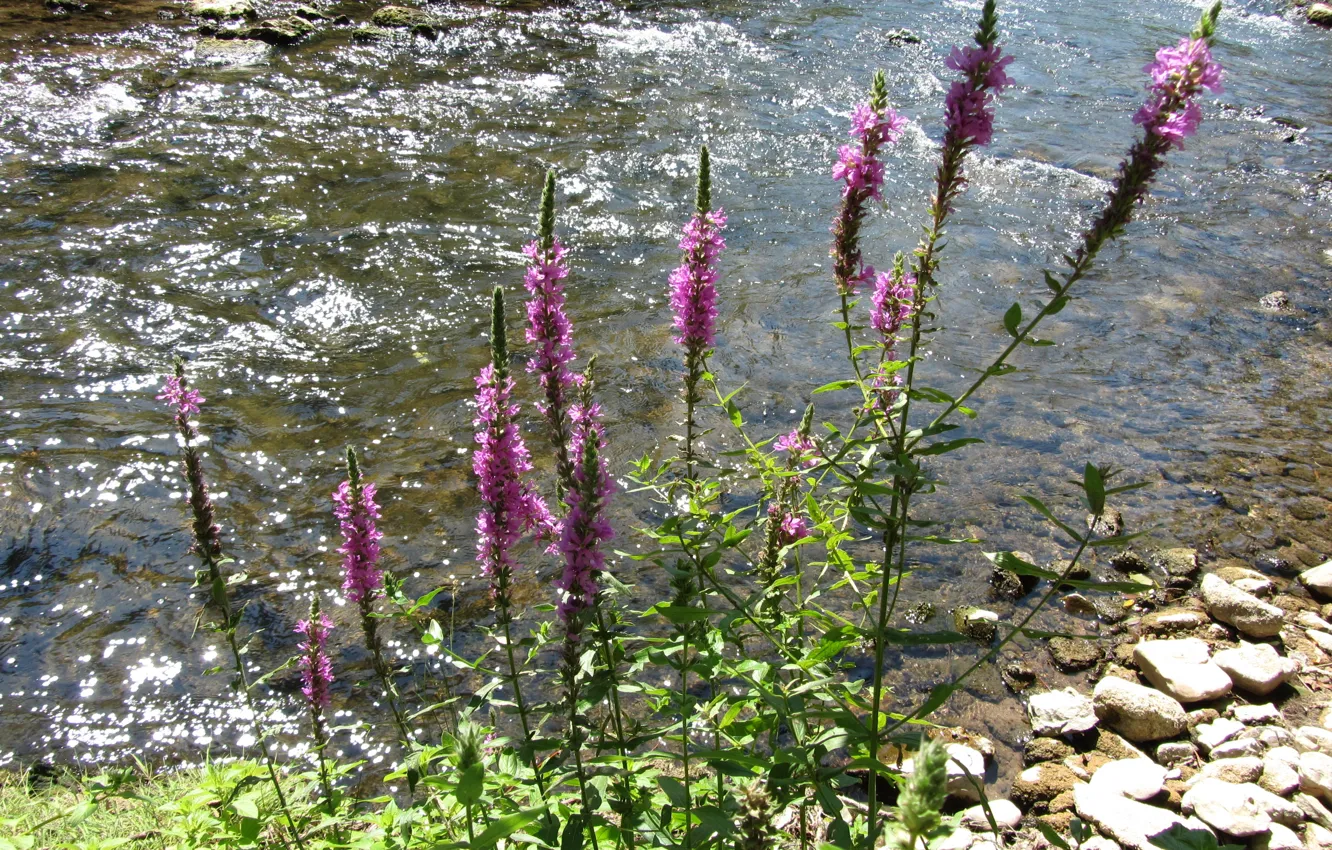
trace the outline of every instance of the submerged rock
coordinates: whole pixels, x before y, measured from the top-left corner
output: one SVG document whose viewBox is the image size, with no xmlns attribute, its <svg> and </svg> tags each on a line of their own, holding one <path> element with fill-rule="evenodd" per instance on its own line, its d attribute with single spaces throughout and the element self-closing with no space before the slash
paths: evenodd
<svg viewBox="0 0 1332 850">
<path fill-rule="evenodd" d="M 288 18 L 278 19 L 267 19 L 251 27 L 244 37 L 276 46 L 289 46 L 298 42 L 314 29 L 307 21 L 293 16 Z"/>
<path fill-rule="evenodd" d="M 437 23 L 436 19 L 428 13 L 418 9 L 395 5 L 387 5 L 374 12 L 371 19 L 373 24 L 380 27 L 395 28 L 411 28 L 422 25 L 432 26 Z"/>
<path fill-rule="evenodd" d="M 1278 290 L 1267 294 L 1260 298 L 1260 306 L 1266 310 L 1275 311 L 1281 311 L 1289 308 L 1289 299 L 1286 292 Z"/>
<path fill-rule="evenodd" d="M 993 641 L 997 633 L 998 615 L 992 612 L 969 606 L 957 608 L 953 612 L 954 626 L 956 631 L 966 635 L 981 644 L 988 644 Z"/>
<path fill-rule="evenodd" d="M 1326 27 L 1332 27 L 1332 5 L 1325 3 L 1315 3 L 1306 8 L 1306 17 L 1309 22 Z"/>
<path fill-rule="evenodd" d="M 1048 648 L 1054 664 L 1061 672 L 1070 673 L 1077 672 L 1095 666 L 1104 658 L 1104 649 L 1095 641 L 1081 638 L 1055 637 L 1048 640 Z"/>
<path fill-rule="evenodd" d="M 271 52 L 271 48 L 263 43 L 239 40 L 221 40 L 213 38 L 203 38 L 195 45 L 195 58 L 200 62 L 211 65 L 239 67 L 261 64 L 267 60 Z"/>
</svg>

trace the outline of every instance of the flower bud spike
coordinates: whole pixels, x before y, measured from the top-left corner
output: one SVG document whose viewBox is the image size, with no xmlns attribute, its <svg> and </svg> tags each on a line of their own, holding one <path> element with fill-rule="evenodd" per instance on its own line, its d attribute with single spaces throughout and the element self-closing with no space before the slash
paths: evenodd
<svg viewBox="0 0 1332 850">
<path fill-rule="evenodd" d="M 354 491 L 359 493 L 361 486 L 361 477 L 358 460 L 354 447 L 348 446 L 346 451 L 346 455 L 348 478 Z"/>
<path fill-rule="evenodd" d="M 549 169 L 546 173 L 544 186 L 541 201 L 539 221 L 539 246 L 542 254 L 549 254 L 553 246 L 555 215 L 555 189 L 556 177 L 554 169 Z"/>
<path fill-rule="evenodd" d="M 583 372 L 583 381 L 581 389 L 581 400 L 584 405 L 591 404 L 594 386 L 594 372 L 597 361 L 597 355 L 593 354 Z"/>
<path fill-rule="evenodd" d="M 492 361 L 497 379 L 502 382 L 508 377 L 508 356 L 505 323 L 505 310 L 503 288 L 497 284 L 493 290 L 491 318 L 491 339 Z"/>
<path fill-rule="evenodd" d="M 1209 48 L 1213 46 L 1218 19 L 1222 6 L 1221 0 L 1217 0 L 1214 5 L 1204 12 L 1201 16 L 1198 24 L 1191 34 L 1191 38 L 1206 41 Z"/>
<path fill-rule="evenodd" d="M 706 216 L 711 210 L 710 154 L 707 145 L 700 146 L 696 197 L 696 213 L 700 216 Z"/>
<path fill-rule="evenodd" d="M 870 93 L 869 104 L 874 111 L 881 113 L 887 107 L 888 98 L 885 73 L 881 70 L 877 70 L 873 79 Z"/>
<path fill-rule="evenodd" d="M 803 438 L 808 438 L 811 432 L 814 413 L 814 405 L 811 401 L 807 406 L 803 414 L 798 430 L 799 435 Z"/>
<path fill-rule="evenodd" d="M 997 38 L 997 31 L 998 19 L 995 0 L 986 0 L 975 36 L 975 41 L 983 48 L 987 48 L 994 44 Z"/>
</svg>

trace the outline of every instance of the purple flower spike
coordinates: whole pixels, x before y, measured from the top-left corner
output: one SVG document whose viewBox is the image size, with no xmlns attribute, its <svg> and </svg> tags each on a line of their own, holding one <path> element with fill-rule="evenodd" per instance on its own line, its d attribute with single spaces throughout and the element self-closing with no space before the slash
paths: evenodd
<svg viewBox="0 0 1332 850">
<path fill-rule="evenodd" d="M 1162 47 L 1157 52 L 1155 60 L 1143 68 L 1151 79 L 1148 99 L 1134 117 L 1134 122 L 1167 141 L 1171 147 L 1182 149 L 1184 139 L 1195 133 L 1202 119 L 1202 110 L 1194 100 L 1204 89 L 1217 93 L 1222 91 L 1222 67 L 1212 60 L 1207 42 L 1200 38 L 1181 39 L 1177 47 Z"/>
<path fill-rule="evenodd" d="M 788 512 L 781 520 L 779 534 L 782 545 L 789 545 L 809 536 L 810 532 L 805 518 Z"/>
<path fill-rule="evenodd" d="M 696 213 L 685 226 L 679 246 L 685 255 L 683 263 L 671 273 L 669 280 L 671 287 L 671 303 L 674 313 L 675 341 L 691 351 L 700 352 L 713 346 L 715 341 L 716 305 L 717 292 L 715 286 L 718 276 L 715 265 L 725 244 L 720 234 L 727 220 L 723 211 L 718 209 L 702 214 Z"/>
<path fill-rule="evenodd" d="M 176 407 L 178 415 L 188 417 L 199 413 L 201 405 L 205 400 L 197 390 L 186 389 L 182 378 L 177 376 L 165 376 L 162 392 L 156 398 Z"/>
<path fill-rule="evenodd" d="M 563 524 L 559 547 L 564 559 L 564 570 L 555 583 L 563 593 L 558 605 L 558 613 L 567 626 L 576 625 L 578 616 L 595 603 L 599 591 L 597 576 L 605 568 L 603 544 L 615 535 L 604 515 L 607 497 L 615 490 L 601 451 L 605 445 L 604 432 L 600 423 L 600 405 L 583 402 L 573 407 L 571 414 L 574 451 L 574 485 L 568 494 L 569 513 Z M 577 628 L 570 628 L 570 635 L 577 635 Z"/>
<path fill-rule="evenodd" d="M 817 447 L 811 436 L 803 435 L 798 429 L 777 438 L 772 446 L 775 450 L 788 452 L 794 464 L 802 464 L 807 467 L 817 465 L 819 461 Z"/>
<path fill-rule="evenodd" d="M 334 623 L 324 614 L 320 613 L 308 619 L 300 621 L 294 631 L 307 639 L 299 645 L 302 654 L 299 663 L 302 680 L 302 691 L 312 708 L 322 711 L 328 708 L 331 700 L 330 686 L 333 681 L 332 664 L 326 650 L 326 642 Z"/>
<path fill-rule="evenodd" d="M 550 416 L 553 410 L 563 415 L 568 394 L 580 381 L 580 377 L 569 370 L 567 366 L 574 358 L 571 342 L 572 326 L 565 311 L 564 285 L 560 282 L 570 274 L 565 262 L 566 248 L 555 238 L 548 252 L 542 250 L 539 242 L 534 240 L 523 249 L 530 262 L 524 280 L 525 287 L 533 297 L 527 303 L 528 326 L 525 339 L 535 346 L 536 357 L 528 366 L 528 371 L 538 374 L 546 399 L 544 404 L 538 402 L 538 407 L 544 415 Z"/>
<path fill-rule="evenodd" d="M 1004 69 L 1013 61 L 1013 57 L 1002 57 L 998 44 L 986 44 L 961 48 L 954 47 L 950 56 L 945 62 L 946 66 L 962 73 L 965 78 L 952 83 L 945 102 L 946 139 L 962 145 L 988 145 L 992 141 L 994 113 L 992 106 L 995 96 L 1012 84 Z"/>
<path fill-rule="evenodd" d="M 493 364 L 487 364 L 476 379 L 477 391 L 476 441 L 478 445 L 473 454 L 473 469 L 478 479 L 477 487 L 484 504 L 477 520 L 477 551 L 482 573 L 494 581 L 503 573 L 507 576 L 517 565 L 512 556 L 512 550 L 524 532 L 534 530 L 543 535 L 553 534 L 557 526 L 545 503 L 523 476 L 532 470 L 530 456 L 514 420 L 519 408 L 511 400 L 514 384 L 511 377 L 498 378 Z"/>
<path fill-rule="evenodd" d="M 872 300 L 871 326 L 881 334 L 885 345 L 891 348 L 896 341 L 896 334 L 912 315 L 915 295 L 916 277 L 908 272 L 896 270 L 892 274 L 880 273 L 876 278 L 876 285 Z"/>
<path fill-rule="evenodd" d="M 364 484 L 357 499 L 350 481 L 343 481 L 333 495 L 335 515 L 339 520 L 345 543 L 336 551 L 344 555 L 344 578 L 343 589 L 349 600 L 358 604 L 373 599 L 383 587 L 383 572 L 378 565 L 380 551 L 378 541 L 384 536 L 377 530 L 376 523 L 381 511 L 375 501 L 376 489 L 373 483 Z"/>
</svg>

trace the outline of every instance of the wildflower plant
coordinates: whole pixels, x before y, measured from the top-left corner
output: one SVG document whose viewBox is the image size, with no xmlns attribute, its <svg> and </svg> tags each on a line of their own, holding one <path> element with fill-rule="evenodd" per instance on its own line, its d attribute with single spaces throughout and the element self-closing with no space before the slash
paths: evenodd
<svg viewBox="0 0 1332 850">
<path fill-rule="evenodd" d="M 1136 123 L 1140 128 L 1100 209 L 1058 269 L 1039 272 L 1049 295 L 1034 307 L 1016 303 L 1004 311 L 999 351 L 959 393 L 924 384 L 947 223 L 965 197 L 968 157 L 995 141 L 997 96 L 1011 86 L 994 0 L 986 0 L 972 44 L 953 49 L 944 64 L 957 75 L 945 98 L 938 162 L 920 241 L 909 253 L 862 243 L 863 226 L 882 199 L 883 152 L 904 130 L 881 72 L 851 116 L 851 143 L 841 146 L 832 174 L 841 187 L 832 229 L 830 303 L 848 374 L 817 388 L 797 427 L 761 434 L 743 416 L 743 389 L 728 391 L 709 365 L 727 289 L 721 271 L 726 215 L 714 206 L 709 150 L 701 147 L 693 208 L 679 240 L 681 263 L 668 277 L 673 339 L 681 350 L 684 434 L 674 452 L 633 462 L 628 486 L 617 494 L 608 455 L 615 428 L 603 421 L 590 370 L 578 376 L 564 290 L 566 251 L 554 234 L 554 176 L 546 175 L 537 239 L 526 247 L 527 331 L 534 388 L 522 388 L 510 373 L 503 291 L 493 290 L 489 359 L 476 379 L 474 475 L 478 499 L 476 564 L 494 607 L 493 647 L 479 659 L 446 654 L 472 683 L 451 698 L 452 727 L 439 730 L 441 744 L 417 743 L 412 768 L 427 793 L 404 809 L 393 799 L 361 817 L 354 846 L 407 848 L 442 846 L 488 849 L 506 841 L 560 849 L 775 847 L 923 850 L 943 835 L 948 752 L 920 730 L 969 675 L 1032 630 L 1032 621 L 1062 586 L 1137 593 L 1144 585 L 1071 578 L 1089 551 L 1130 541 L 1134 536 L 1100 537 L 1095 522 L 1069 523 L 1033 495 L 1022 499 L 1053 526 L 1068 551 L 1062 571 L 1044 569 L 1011 552 L 985 552 L 997 566 L 1047 585 L 1022 618 L 986 635 L 959 629 L 925 632 L 899 627 L 898 594 L 922 548 L 977 543 L 937 533 L 942 523 L 922 511 L 940 486 L 934 459 L 981 442 L 957 432 L 977 392 L 1013 371 L 1017 351 L 1049 345 L 1035 334 L 1045 320 L 1065 309 L 1106 243 L 1122 235 L 1170 153 L 1199 128 L 1201 93 L 1220 90 L 1222 71 L 1211 55 L 1220 5 L 1209 8 L 1190 37 L 1157 52 Z M 382 587 L 375 494 L 349 453 L 349 476 L 335 497 L 344 533 L 344 592 L 357 605 L 372 653 Z M 182 435 L 197 547 L 244 680 L 213 513 L 201 475 L 190 418 L 202 402 L 178 374 L 164 391 Z M 890 692 L 890 654 L 908 646 L 977 642 L 973 664 L 917 701 Z M 611 528 L 606 506 L 614 493 L 655 523 L 634 532 L 644 545 L 613 554 L 669 581 L 669 591 L 642 612 L 627 612 L 629 593 L 609 568 L 610 545 L 627 530 Z M 328 744 L 318 726 L 329 701 L 325 619 L 312 609 L 298 661 L 319 753 Z M 543 483 L 523 438 L 521 397 L 530 390 L 551 439 L 553 480 Z M 1113 497 L 1131 489 L 1109 468 L 1087 462 L 1078 483 L 1085 510 L 1096 520 Z M 708 456 L 699 419 L 708 394 L 741 447 L 728 455 L 744 475 Z M 530 582 L 547 593 L 527 634 L 517 583 Z M 916 750 L 908 777 L 889 755 L 903 746 Z M 547 702 L 532 686 L 544 672 L 558 686 Z M 892 270 L 877 272 L 870 261 L 881 249 Z M 348 834 L 311 828 L 342 847 Z M 408 742 L 405 717 L 393 702 L 394 721 Z M 336 793 L 325 773 L 321 796 L 330 802 Z M 393 671 L 376 665 L 388 693 Z M 887 787 L 901 788 L 892 810 Z M 855 300 L 872 283 L 867 306 Z M 424 614 L 429 594 L 411 608 Z M 847 803 L 863 788 L 863 806 Z"/>
</svg>

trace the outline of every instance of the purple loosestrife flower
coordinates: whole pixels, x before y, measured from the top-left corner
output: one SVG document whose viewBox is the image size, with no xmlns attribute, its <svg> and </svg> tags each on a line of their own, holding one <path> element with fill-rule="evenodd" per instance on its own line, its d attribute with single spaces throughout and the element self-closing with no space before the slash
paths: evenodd
<svg viewBox="0 0 1332 850">
<path fill-rule="evenodd" d="M 777 535 L 781 545 L 789 545 L 809 536 L 810 532 L 806 519 L 791 512 L 776 502 L 769 506 L 769 521 L 777 524 Z"/>
<path fill-rule="evenodd" d="M 572 635 L 576 636 L 579 615 L 595 603 L 599 589 L 596 576 L 605 568 L 603 544 L 615 535 L 605 516 L 606 501 L 615 488 L 608 473 L 605 459 L 601 452 L 605 445 L 604 431 L 600 423 L 600 407 L 591 401 L 589 392 L 571 411 L 574 471 L 574 483 L 568 495 L 569 513 L 562 526 L 559 548 L 564 558 L 564 569 L 556 584 L 563 594 L 558 607 L 559 614 Z"/>
<path fill-rule="evenodd" d="M 900 266 L 891 273 L 881 273 L 877 275 L 875 291 L 872 298 L 871 326 L 880 333 L 886 346 L 891 349 L 896 341 L 896 335 L 912 315 L 915 295 L 916 277 L 905 271 Z"/>
<path fill-rule="evenodd" d="M 333 681 L 332 662 L 326 651 L 326 643 L 333 624 L 326 614 L 320 613 L 315 609 L 310 618 L 300 621 L 294 631 L 307 639 L 299 645 L 301 656 L 299 663 L 302 682 L 302 691 L 312 708 L 321 712 L 329 707 L 331 699 L 330 686 Z"/>
<path fill-rule="evenodd" d="M 530 262 L 524 278 L 524 286 L 534 296 L 527 304 L 528 326 L 525 339 L 536 346 L 536 358 L 528 365 L 528 371 L 537 373 L 546 396 L 545 404 L 538 403 L 539 410 L 548 415 L 553 410 L 564 410 L 567 392 L 579 383 L 579 376 L 571 372 L 567 366 L 574 358 L 571 342 L 572 326 L 565 312 L 564 286 L 561 282 L 570 272 L 565 264 L 566 248 L 557 240 L 553 240 L 549 250 L 543 250 L 539 242 L 534 240 L 523 249 Z"/>
<path fill-rule="evenodd" d="M 960 48 L 954 47 L 945 65 L 964 74 L 964 79 L 952 83 L 945 102 L 946 146 L 950 139 L 957 145 L 988 145 L 992 141 L 994 116 L 992 105 L 995 96 L 1012 83 L 1004 69 L 1013 61 L 1013 57 L 1003 57 L 997 44 L 990 43 Z"/>
<path fill-rule="evenodd" d="M 174 375 L 165 377 L 162 392 L 156 398 L 176 407 L 178 416 L 187 417 L 200 413 L 201 405 L 205 400 L 197 390 L 188 389 L 185 385 L 183 377 Z"/>
<path fill-rule="evenodd" d="M 807 434 L 802 434 L 799 429 L 778 437 L 772 445 L 775 450 L 788 452 L 792 466 L 802 464 L 807 467 L 817 465 L 819 461 L 817 447 L 812 438 Z"/>
<path fill-rule="evenodd" d="M 1157 51 L 1155 61 L 1143 67 L 1152 79 L 1148 87 L 1149 97 L 1134 118 L 1134 122 L 1167 141 L 1173 147 L 1183 149 L 1183 140 L 1195 133 L 1202 119 L 1202 112 L 1195 99 L 1204 89 L 1217 93 L 1222 91 L 1222 68 L 1212 59 L 1207 41 L 1203 38 L 1186 38 L 1175 47 L 1162 47 Z"/>
<path fill-rule="evenodd" d="M 479 429 L 474 437 L 478 445 L 473 454 L 473 470 L 478 479 L 477 487 L 484 504 L 477 520 L 477 551 L 482 573 L 495 582 L 503 572 L 505 579 L 518 566 L 512 557 L 512 550 L 524 532 L 535 530 L 543 535 L 553 533 L 557 526 L 544 502 L 524 477 L 532 468 L 529 454 L 514 419 L 520 408 L 510 400 L 515 383 L 509 376 L 500 377 L 493 363 L 484 367 L 476 380 L 477 415 L 473 424 Z"/>
<path fill-rule="evenodd" d="M 866 213 L 865 205 L 870 199 L 880 200 L 885 168 L 878 157 L 882 145 L 898 141 L 907 121 L 887 106 L 886 82 L 881 71 L 874 79 L 869 102 L 857 105 L 853 111 L 850 134 L 856 143 L 839 147 L 839 158 L 832 171 L 833 178 L 843 182 L 842 205 L 832 227 L 834 240 L 831 252 L 834 260 L 834 275 L 838 290 L 843 297 L 855 294 L 861 285 L 873 278 L 874 268 L 864 265 L 859 246 L 859 231 Z"/>
<path fill-rule="evenodd" d="M 196 549 L 203 557 L 214 585 L 212 592 L 217 594 L 217 560 L 222 554 L 220 535 L 221 530 L 215 520 L 215 508 L 209 495 L 198 454 L 193 444 L 199 434 L 188 418 L 199 413 L 205 400 L 197 390 L 189 389 L 184 376 L 184 363 L 178 359 L 176 365 L 176 375 L 165 376 L 161 394 L 155 397 L 174 408 L 174 419 L 181 442 L 184 473 L 189 489 L 189 502 L 194 519 L 192 530 Z M 224 600 L 214 600 L 225 607 Z"/>
<path fill-rule="evenodd" d="M 378 563 L 380 552 L 378 542 L 383 536 L 375 524 L 380 516 L 380 510 L 375 500 L 376 490 L 374 483 L 362 484 L 358 498 L 351 481 L 343 481 L 333 494 L 335 516 L 339 519 L 344 542 L 337 551 L 344 555 L 344 576 L 343 589 L 350 601 L 360 604 L 371 602 L 383 587 L 383 572 Z"/>
<path fill-rule="evenodd" d="M 683 263 L 668 277 L 671 288 L 671 304 L 674 311 L 675 342 L 683 346 L 691 352 L 698 353 L 712 347 L 715 341 L 716 305 L 717 294 L 715 286 L 718 276 L 715 264 L 725 244 L 720 235 L 728 220 L 721 208 L 703 213 L 695 213 L 684 227 L 679 247 L 684 253 Z"/>
</svg>

